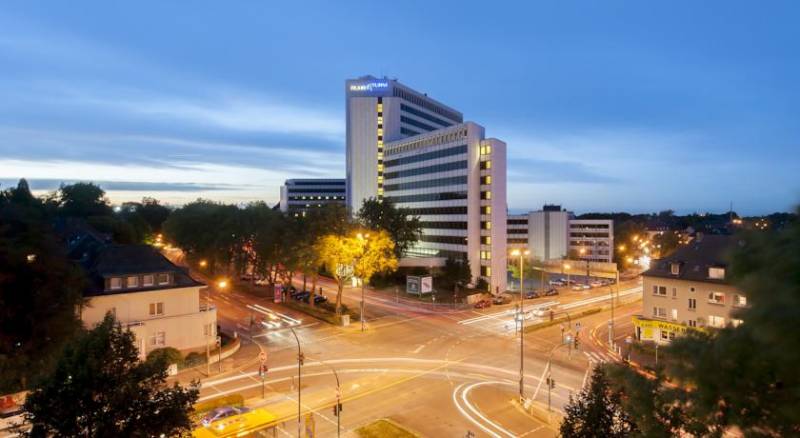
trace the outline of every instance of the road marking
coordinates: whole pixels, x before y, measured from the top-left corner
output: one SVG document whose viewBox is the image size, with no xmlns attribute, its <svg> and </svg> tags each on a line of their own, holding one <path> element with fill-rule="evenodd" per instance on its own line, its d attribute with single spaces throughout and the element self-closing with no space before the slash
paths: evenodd
<svg viewBox="0 0 800 438">
<path fill-rule="evenodd" d="M 426 346 L 426 344 L 421 344 L 414 350 L 413 351 L 414 354 L 417 354 L 421 352 Z"/>
</svg>

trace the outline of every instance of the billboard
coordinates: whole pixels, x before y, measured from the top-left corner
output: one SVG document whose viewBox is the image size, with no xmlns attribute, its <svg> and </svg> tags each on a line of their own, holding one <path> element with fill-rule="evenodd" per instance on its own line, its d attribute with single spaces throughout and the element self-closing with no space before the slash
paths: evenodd
<svg viewBox="0 0 800 438">
<path fill-rule="evenodd" d="M 407 276 L 406 288 L 406 292 L 409 294 L 419 295 L 428 293 L 432 293 L 432 277 L 430 276 L 423 277 L 417 276 Z"/>
<path fill-rule="evenodd" d="M 369 77 L 371 78 L 366 78 L 346 81 L 346 85 L 347 95 L 354 97 L 387 97 L 392 95 L 392 83 L 387 79 L 379 79 Z"/>
</svg>

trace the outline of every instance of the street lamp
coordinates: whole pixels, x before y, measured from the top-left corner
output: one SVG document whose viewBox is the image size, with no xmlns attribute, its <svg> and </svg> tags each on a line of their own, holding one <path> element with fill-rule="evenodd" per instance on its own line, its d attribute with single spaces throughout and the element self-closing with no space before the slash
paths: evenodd
<svg viewBox="0 0 800 438">
<path fill-rule="evenodd" d="M 206 268 L 208 263 L 207 264 L 207 260 L 204 259 L 199 261 L 199 267 L 202 268 Z"/>
<path fill-rule="evenodd" d="M 568 287 L 571 283 L 570 280 L 570 273 L 569 271 L 571 267 L 571 265 L 567 263 L 566 263 L 564 264 L 563 265 L 563 269 L 566 271 L 567 275 L 567 283 Z"/>
<path fill-rule="evenodd" d="M 359 278 L 361 285 L 361 298 L 360 309 L 361 331 L 364 332 L 365 330 L 365 318 L 364 314 L 365 308 L 365 292 L 364 277 Z M 363 247 L 361 255 L 359 258 L 359 263 L 364 255 L 367 249 L 369 234 L 358 233 L 357 236 L 358 240 L 363 242 Z"/>
<path fill-rule="evenodd" d="M 582 246 L 579 251 L 580 258 L 586 261 L 586 277 L 585 281 L 587 285 L 589 281 L 589 263 L 588 259 L 585 259 L 586 249 Z"/>
<path fill-rule="evenodd" d="M 303 364 L 304 358 L 298 336 L 297 335 L 293 327 L 289 326 L 290 329 L 297 343 L 298 351 L 298 384 L 297 391 L 298 389 L 297 400 L 297 434 L 298 438 L 302 437 L 301 436 L 301 367 Z M 338 384 L 338 375 L 337 377 L 337 386 Z"/>
<path fill-rule="evenodd" d="M 524 321 L 525 317 L 524 310 L 524 275 L 523 256 L 528 256 L 530 253 L 529 249 L 522 251 L 518 249 L 514 249 L 511 253 L 512 257 L 519 257 L 520 287 L 520 303 L 519 307 L 520 325 L 520 370 L 519 389 L 520 403 L 524 403 Z"/>
</svg>

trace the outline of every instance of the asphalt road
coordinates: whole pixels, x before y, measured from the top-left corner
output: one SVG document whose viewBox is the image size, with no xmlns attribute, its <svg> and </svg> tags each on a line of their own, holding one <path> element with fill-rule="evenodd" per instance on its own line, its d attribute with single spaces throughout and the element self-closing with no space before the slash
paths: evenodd
<svg viewBox="0 0 800 438">
<path fill-rule="evenodd" d="M 593 364 L 621 359 L 604 345 L 610 313 L 605 311 L 579 319 L 580 328 L 573 323 L 565 330 L 568 335 L 580 331 L 581 343 L 577 351 L 562 342 L 561 324 L 524 334 L 524 394 L 528 403 L 519 404 L 520 344 L 515 321 L 515 303 L 478 310 L 425 305 L 367 290 L 367 331 L 361 332 L 357 320 L 348 327 L 336 327 L 238 290 L 235 284 L 223 290 L 212 290 L 208 297 L 217 307 L 220 322 L 226 332 L 235 330 L 242 340 L 242 348 L 234 357 L 224 360 L 221 373 L 213 366 L 211 376 L 205 376 L 205 368 L 180 374 L 180 381 L 201 378 L 201 401 L 229 394 L 242 394 L 250 407 L 263 407 L 277 414 L 282 421 L 275 432 L 277 436 L 297 436 L 298 385 L 301 399 L 301 426 L 304 433 L 307 412 L 313 412 L 316 436 L 336 436 L 338 419 L 344 436 L 352 436 L 355 428 L 385 416 L 425 437 L 464 436 L 469 432 L 482 437 L 555 437 L 564 404 L 584 385 Z M 551 301 L 555 311 L 577 312 L 608 302 L 608 289 L 585 292 L 563 292 L 558 296 L 525 301 L 526 311 Z M 250 326 L 251 315 L 264 316 L 253 310 L 255 304 L 300 322 L 293 326 L 305 358 L 299 381 L 297 365 L 297 342 L 288 327 Z M 640 310 L 640 302 L 619 306 L 615 312 L 618 339 L 624 338 L 630 316 Z M 361 289 L 346 288 L 343 302 L 356 309 L 361 299 Z M 332 413 L 337 393 L 334 372 L 338 373 L 343 410 L 339 419 Z M 634 284 L 622 284 L 618 295 L 633 299 L 642 291 Z M 268 371 L 263 381 L 258 374 L 260 352 L 267 352 Z M 322 279 L 323 293 L 334 299 L 335 284 Z M 555 388 L 549 391 L 543 382 L 548 376 L 555 380 Z M 537 322 L 533 316 L 526 324 Z"/>
</svg>

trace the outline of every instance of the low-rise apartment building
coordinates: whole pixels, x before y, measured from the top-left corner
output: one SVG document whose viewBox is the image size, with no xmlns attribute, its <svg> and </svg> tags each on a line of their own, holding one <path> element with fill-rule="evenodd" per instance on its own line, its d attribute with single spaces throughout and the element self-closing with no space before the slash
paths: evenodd
<svg viewBox="0 0 800 438">
<path fill-rule="evenodd" d="M 98 234 L 84 230 L 70 232 L 66 239 L 70 257 L 82 266 L 89 283 L 84 293 L 85 303 L 80 309 L 80 317 L 85 327 L 90 328 L 102 321 L 107 313 L 111 312 L 122 326 L 134 333 L 138 350 L 142 360 L 151 351 L 159 348 L 172 347 L 184 352 L 205 350 L 207 344 L 214 346 L 217 334 L 217 317 L 215 308 L 201 303 L 200 290 L 204 285 L 194 279 L 183 269 L 175 265 L 154 248 L 148 245 L 122 245 L 110 243 Z"/>
<path fill-rule="evenodd" d="M 284 185 L 280 189 L 280 201 L 279 205 L 280 211 L 298 216 L 303 216 L 308 210 L 321 207 L 330 204 L 346 204 L 346 179 L 290 179 L 285 181 Z"/>
<path fill-rule="evenodd" d="M 650 269 L 643 273 L 643 313 L 633 318 L 637 340 L 666 343 L 689 330 L 703 330 L 707 328 L 722 328 L 729 324 L 737 325 L 741 322 L 735 315 L 735 310 L 747 306 L 747 297 L 729 283 L 729 273 L 726 258 L 739 242 L 732 236 L 715 235 L 705 236 L 699 234 L 690 244 L 683 246 L 670 256 L 654 261 Z"/>
</svg>

